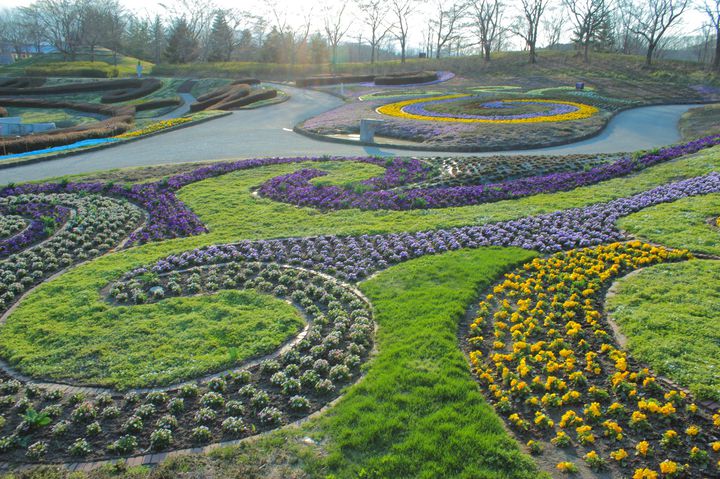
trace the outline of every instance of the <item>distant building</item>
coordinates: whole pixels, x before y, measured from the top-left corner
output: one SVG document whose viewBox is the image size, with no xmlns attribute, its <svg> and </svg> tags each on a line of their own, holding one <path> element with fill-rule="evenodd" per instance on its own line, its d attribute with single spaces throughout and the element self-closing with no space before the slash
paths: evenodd
<svg viewBox="0 0 720 479">
<path fill-rule="evenodd" d="M 51 45 L 46 43 L 41 44 L 39 50 L 33 45 L 25 45 L 20 48 L 20 54 L 17 53 L 17 49 L 10 43 L 0 41 L 0 65 L 7 65 L 23 59 L 29 58 L 38 54 L 56 53 L 57 49 Z"/>
</svg>

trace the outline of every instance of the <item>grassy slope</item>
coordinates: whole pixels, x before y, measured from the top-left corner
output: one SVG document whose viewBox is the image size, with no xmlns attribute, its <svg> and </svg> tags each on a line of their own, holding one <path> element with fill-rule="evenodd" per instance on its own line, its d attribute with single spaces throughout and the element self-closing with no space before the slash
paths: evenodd
<svg viewBox="0 0 720 479">
<path fill-rule="evenodd" d="M 688 140 L 716 134 L 720 134 L 720 104 L 714 104 L 692 109 L 682 115 L 679 124 L 679 128 L 683 139 Z"/>
<path fill-rule="evenodd" d="M 677 248 L 686 248 L 694 252 L 715 255 L 720 255 L 720 231 L 708 224 L 707 219 L 720 217 L 720 195 L 716 194 L 683 199 L 673 203 L 658 205 L 641 211 L 620 220 L 618 225 L 623 229 L 645 240 Z"/>
<path fill-rule="evenodd" d="M 25 67 L 38 66 L 43 66 L 54 63 L 61 62 L 65 65 L 72 65 L 72 62 L 64 61 L 62 54 L 51 53 L 51 54 L 38 55 L 25 59 L 21 60 L 10 65 L 0 67 L 0 76 L 5 75 L 23 75 Z M 138 58 L 117 54 L 117 66 L 120 76 L 135 76 Z M 114 59 L 111 51 L 103 48 L 97 48 L 95 55 L 95 62 L 100 66 L 114 66 Z M 90 53 L 79 53 L 76 58 L 76 62 L 90 62 L 91 58 Z M 146 74 L 150 72 L 154 64 L 142 60 L 143 70 Z"/>
<path fill-rule="evenodd" d="M 659 373 L 666 375 L 687 387 L 697 396 L 703 399 L 720 400 L 720 316 L 720 262 L 711 260 L 696 260 L 682 263 L 653 266 L 621 279 L 617 284 L 617 294 L 610 297 L 607 303 L 607 311 L 618 323 L 623 333 L 629 338 L 628 347 L 638 359 L 646 362 Z"/>
</svg>

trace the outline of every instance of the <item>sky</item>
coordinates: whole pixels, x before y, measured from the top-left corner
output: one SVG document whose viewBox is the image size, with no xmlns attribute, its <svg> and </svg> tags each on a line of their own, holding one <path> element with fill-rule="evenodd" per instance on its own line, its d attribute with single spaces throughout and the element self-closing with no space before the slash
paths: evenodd
<svg viewBox="0 0 720 479">
<path fill-rule="evenodd" d="M 318 0 L 273 0 L 277 11 L 286 16 L 282 21 L 287 21 L 288 25 L 300 27 L 309 11 L 316 20 L 312 26 L 313 30 L 322 30 L 322 8 Z M 419 48 L 423 43 L 423 30 L 427 28 L 427 20 L 435 9 L 436 1 L 423 2 L 427 11 L 418 13 L 415 17 L 415 21 L 411 23 L 411 31 L 408 41 L 408 47 L 414 50 Z M 272 11 L 267 0 L 212 0 L 214 4 L 221 8 L 238 9 L 265 14 L 266 18 L 271 18 Z M 120 0 L 121 4 L 131 11 L 141 16 L 153 16 L 157 13 L 161 14 L 165 11 L 162 4 L 171 4 L 174 0 Z M 678 28 L 685 32 L 697 32 L 705 20 L 706 14 L 696 8 L 690 8 L 683 14 L 682 23 Z M 350 11 L 346 16 L 354 24 L 348 34 L 348 41 L 357 41 L 360 25 L 359 16 L 357 12 Z M 18 6 L 27 6 L 34 0 L 0 0 L 0 7 L 12 8 Z M 562 41 L 569 41 L 570 35 L 569 31 L 564 34 Z M 703 0 L 695 0 L 696 4 L 700 4 Z M 350 1 L 348 6 L 352 7 L 354 3 Z M 515 16 L 509 12 L 506 17 Z M 332 0 L 326 2 L 332 4 Z"/>
</svg>

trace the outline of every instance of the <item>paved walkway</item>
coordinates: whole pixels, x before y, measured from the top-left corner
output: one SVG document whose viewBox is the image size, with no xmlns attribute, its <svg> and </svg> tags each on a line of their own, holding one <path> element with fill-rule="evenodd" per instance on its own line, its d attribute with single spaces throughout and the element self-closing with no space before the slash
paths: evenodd
<svg viewBox="0 0 720 479">
<path fill-rule="evenodd" d="M 55 160 L 0 170 L 0 184 L 43 179 L 48 177 L 125 167 L 210 160 L 289 156 L 313 156 L 330 155 L 347 156 L 368 155 L 479 156 L 484 154 L 472 153 L 446 153 L 413 151 L 332 143 L 314 140 L 295 133 L 291 130 L 297 123 L 343 104 L 343 100 L 321 92 L 281 86 L 292 98 L 280 106 L 235 112 L 231 115 L 195 126 L 106 149 L 79 154 Z M 682 113 L 694 105 L 671 105 L 646 107 L 625 111 L 616 116 L 598 137 L 564 146 L 522 151 L 522 153 L 550 154 L 605 153 L 652 148 L 679 141 L 677 122 Z M 517 154 L 518 150 L 500 154 Z"/>
</svg>

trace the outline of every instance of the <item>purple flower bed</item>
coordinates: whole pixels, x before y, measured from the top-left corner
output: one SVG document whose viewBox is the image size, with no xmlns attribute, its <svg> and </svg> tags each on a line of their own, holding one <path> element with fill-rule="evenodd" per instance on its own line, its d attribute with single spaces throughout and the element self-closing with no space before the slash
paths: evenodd
<svg viewBox="0 0 720 479">
<path fill-rule="evenodd" d="M 127 245 L 161 239 L 175 238 L 203 233 L 207 230 L 198 217 L 179 200 L 172 191 L 168 190 L 158 183 L 133 185 L 129 188 L 110 184 L 98 183 L 71 183 L 64 183 L 23 184 L 19 186 L 9 186 L 0 191 L 0 197 L 5 197 L 23 194 L 74 193 L 87 193 L 100 194 L 124 198 L 144 208 L 148 215 L 146 223 L 142 229 L 131 234 Z"/>
<path fill-rule="evenodd" d="M 547 253 L 623 240 L 625 236 L 615 227 L 618 219 L 648 207 L 686 197 L 720 192 L 720 172 L 707 175 L 661 186 L 629 197 L 590 206 L 480 226 L 471 226 L 422 232 L 350 237 L 328 236 L 240 242 L 236 244 L 210 246 L 167 257 L 153 265 L 151 270 L 159 273 L 206 264 L 221 263 L 242 259 L 249 261 L 274 262 L 299 266 L 328 273 L 349 281 L 357 281 L 376 271 L 384 269 L 390 265 L 429 254 L 464 248 L 475 248 L 487 246 L 515 246 Z M 131 273 L 137 275 L 148 271 L 144 267 Z"/>
<path fill-rule="evenodd" d="M 38 242 L 47 237 L 53 230 L 66 222 L 70 215 L 70 210 L 62 206 L 39 203 L 23 203 L 25 204 L 0 206 L 0 215 L 7 214 L 11 214 L 20 216 L 30 219 L 30 224 L 16 235 L 0 240 L 0 258 L 8 256 L 24 249 L 30 245 Z"/>
<path fill-rule="evenodd" d="M 328 209 L 357 208 L 367 210 L 387 209 L 398 210 L 436 208 L 463 206 L 510 199 L 544 193 L 570 190 L 636 172 L 653 165 L 720 144 L 720 135 L 714 135 L 682 144 L 664 148 L 658 151 L 645 154 L 637 158 L 626 157 L 612 163 L 598 166 L 586 171 L 556 173 L 488 184 L 439 188 L 419 188 L 400 191 L 384 190 L 357 191 L 335 186 L 315 186 L 308 181 L 320 174 L 314 170 L 303 170 L 269 180 L 259 188 L 260 194 L 274 200 L 297 205 Z"/>
<path fill-rule="evenodd" d="M 454 113 L 450 114 L 446 113 L 437 112 L 426 109 L 428 105 L 457 102 L 471 99 L 468 97 L 461 97 L 457 98 L 453 98 L 416 103 L 405 106 L 402 110 L 409 114 L 443 118 L 478 119 L 489 120 L 493 121 L 500 120 L 510 120 L 534 118 L 542 116 L 548 117 L 570 113 L 577 111 L 579 108 L 572 105 L 561 104 L 545 101 L 523 102 L 524 105 L 545 105 L 549 108 L 545 111 L 521 114 L 497 115 L 485 115 Z M 496 108 L 511 109 L 516 107 L 513 103 L 499 102 L 484 103 L 483 107 L 488 108 Z M 485 106 L 488 105 L 498 105 L 500 106 Z"/>
</svg>

